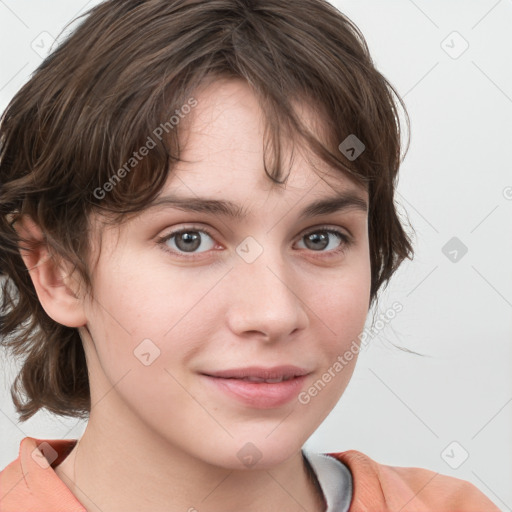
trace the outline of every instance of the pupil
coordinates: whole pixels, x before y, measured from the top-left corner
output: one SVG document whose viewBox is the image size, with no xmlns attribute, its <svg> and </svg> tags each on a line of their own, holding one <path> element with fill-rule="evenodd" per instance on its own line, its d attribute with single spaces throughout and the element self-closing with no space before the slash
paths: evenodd
<svg viewBox="0 0 512 512">
<path fill-rule="evenodd" d="M 320 242 L 321 248 L 325 248 L 328 242 L 326 234 L 324 232 L 320 232 L 323 234 L 312 234 L 307 237 L 308 241 L 312 241 L 313 243 L 313 248 L 317 248 L 319 247 L 318 242 Z"/>
<path fill-rule="evenodd" d="M 192 235 L 188 232 L 178 235 L 176 242 L 177 246 L 182 250 L 196 250 L 199 245 L 199 238 L 198 234 Z M 185 241 L 184 247 L 180 247 L 179 242 Z"/>
</svg>

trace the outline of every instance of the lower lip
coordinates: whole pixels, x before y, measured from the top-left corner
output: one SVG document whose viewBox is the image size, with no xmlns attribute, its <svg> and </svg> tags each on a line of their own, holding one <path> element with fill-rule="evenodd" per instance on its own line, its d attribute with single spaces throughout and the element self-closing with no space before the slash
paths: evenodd
<svg viewBox="0 0 512 512">
<path fill-rule="evenodd" d="M 298 396 L 303 386 L 306 379 L 306 375 L 277 383 L 254 382 L 238 379 L 219 378 L 206 375 L 202 375 L 206 380 L 229 395 L 254 408 L 262 409 L 277 408 L 289 402 Z"/>
</svg>

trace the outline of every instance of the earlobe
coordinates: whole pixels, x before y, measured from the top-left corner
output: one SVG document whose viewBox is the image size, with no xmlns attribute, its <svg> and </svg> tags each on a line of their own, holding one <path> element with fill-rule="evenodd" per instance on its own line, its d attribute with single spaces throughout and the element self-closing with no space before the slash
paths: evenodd
<svg viewBox="0 0 512 512">
<path fill-rule="evenodd" d="M 30 275 L 40 302 L 43 308 L 52 319 L 61 324 L 71 327 L 81 327 L 87 323 L 82 300 L 77 296 L 78 285 L 66 271 L 63 265 L 59 265 L 51 253 L 45 238 L 39 226 L 29 217 L 25 215 L 16 222 L 15 229 L 24 241 L 19 244 L 20 254 Z"/>
</svg>

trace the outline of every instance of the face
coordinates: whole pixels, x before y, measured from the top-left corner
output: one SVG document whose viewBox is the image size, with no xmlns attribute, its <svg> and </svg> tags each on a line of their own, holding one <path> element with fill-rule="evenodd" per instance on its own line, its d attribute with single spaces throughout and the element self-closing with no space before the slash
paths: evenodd
<svg viewBox="0 0 512 512">
<path fill-rule="evenodd" d="M 134 415 L 138 428 L 199 460 L 228 468 L 242 468 L 250 457 L 259 459 L 259 468 L 270 468 L 297 452 L 336 404 L 350 380 L 357 356 L 353 345 L 364 326 L 370 297 L 370 268 L 367 215 L 362 206 L 368 199 L 365 191 L 309 154 L 295 151 L 287 184 L 275 187 L 263 171 L 263 120 L 256 99 L 243 81 L 217 82 L 194 95 L 199 103 L 189 115 L 183 161 L 170 176 L 156 204 L 118 228 L 103 229 L 101 251 L 93 273 L 92 298 L 84 302 L 87 325 L 81 329 L 89 366 L 92 397 L 92 421 L 101 382 L 115 398 L 111 415 Z M 189 210 L 193 200 L 185 200 L 181 207 L 162 198 L 171 196 L 231 202 L 240 207 L 238 218 L 216 209 Z M 302 212 L 315 201 L 338 198 L 345 194 L 360 199 L 332 212 Z M 314 114 L 301 109 L 301 115 L 313 127 Z M 342 357 L 352 346 L 353 358 Z M 96 244 L 90 258 L 95 261 L 98 248 Z"/>
</svg>

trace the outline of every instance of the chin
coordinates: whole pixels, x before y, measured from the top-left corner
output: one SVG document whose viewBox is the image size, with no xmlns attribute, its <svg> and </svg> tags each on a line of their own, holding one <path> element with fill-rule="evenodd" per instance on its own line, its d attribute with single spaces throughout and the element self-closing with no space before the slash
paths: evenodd
<svg viewBox="0 0 512 512">
<path fill-rule="evenodd" d="M 244 436 L 243 440 L 236 442 L 237 450 L 235 459 L 238 469 L 254 469 L 267 470 L 280 465 L 284 463 L 299 453 L 303 444 L 286 426 L 284 421 L 280 426 L 274 427 L 275 431 L 270 430 L 263 433 L 259 432 L 257 436 Z"/>
<path fill-rule="evenodd" d="M 284 429 L 279 435 L 271 434 L 266 440 L 267 430 L 263 435 L 260 431 L 254 436 L 241 436 L 221 442 L 213 441 L 215 449 L 206 450 L 196 454 L 196 457 L 211 465 L 234 471 L 268 470 L 281 465 L 300 452 L 303 445 L 290 435 L 283 436 Z"/>
</svg>

